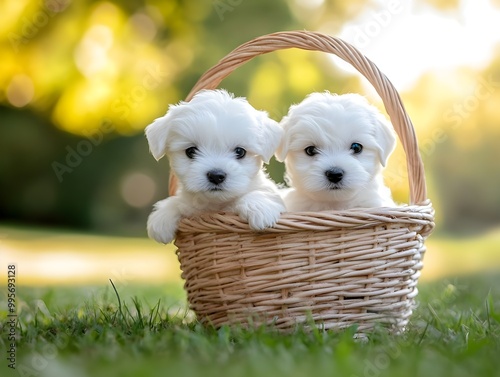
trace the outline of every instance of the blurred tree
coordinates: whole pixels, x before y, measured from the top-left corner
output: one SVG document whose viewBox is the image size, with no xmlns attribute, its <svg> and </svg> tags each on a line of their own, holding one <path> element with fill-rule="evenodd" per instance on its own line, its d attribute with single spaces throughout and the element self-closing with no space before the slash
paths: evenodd
<svg viewBox="0 0 500 377">
<path fill-rule="evenodd" d="M 336 0 L 167 0 L 116 1 L 25 0 L 0 3 L 0 46 L 0 220 L 67 226 L 117 233 L 144 235 L 145 220 L 153 202 L 167 195 L 168 162 L 163 160 L 158 163 L 150 156 L 143 134 L 144 127 L 167 110 L 168 104 L 182 100 L 202 73 L 238 45 L 260 35 L 282 30 L 301 29 L 321 30 L 334 35 L 340 33 L 345 23 L 367 9 L 376 10 L 384 6 L 382 2 L 373 0 L 340 1 Z M 444 229 L 460 231 L 471 223 L 487 226 L 498 223 L 498 191 L 500 176 L 494 162 L 499 158 L 494 143 L 498 138 L 498 119 L 496 107 L 500 97 L 497 83 L 488 96 L 478 100 L 473 110 L 461 115 L 451 114 L 455 105 L 472 106 L 467 100 L 477 89 L 481 77 L 499 77 L 500 58 L 485 71 L 461 70 L 423 77 L 415 88 L 402 94 L 410 115 L 417 126 L 433 199 L 444 215 Z M 259 57 L 241 67 L 223 82 L 223 86 L 239 95 L 246 95 L 252 104 L 267 111 L 277 120 L 287 112 L 289 104 L 300 101 L 308 92 L 328 89 L 334 92 L 366 92 L 363 80 L 357 75 L 343 71 L 325 54 L 288 50 Z M 407 191 L 402 152 L 399 147 L 386 173 L 398 200 L 406 201 Z M 418 0 L 445 11 L 458 6 L 458 1 Z M 283 166 L 273 161 L 269 170 L 273 178 L 281 181 Z"/>
<path fill-rule="evenodd" d="M 165 112 L 167 104 L 182 99 L 196 79 L 210 66 L 236 46 L 257 36 L 281 30 L 301 27 L 292 14 L 302 19 L 307 11 L 323 15 L 322 20 L 333 11 L 339 29 L 346 18 L 360 11 L 367 0 L 359 0 L 348 4 L 338 1 L 254 1 L 216 0 L 209 2 L 203 0 L 135 1 L 124 2 L 96 1 L 45 0 L 3 3 L 2 13 L 5 21 L 0 28 L 0 50 L 3 60 L 0 75 L 0 85 L 3 89 L 0 103 L 19 108 L 31 108 L 47 117 L 60 129 L 82 136 L 100 127 L 104 118 L 112 122 L 117 133 L 127 135 L 138 133 L 156 116 Z M 240 75 L 235 84 L 238 89 L 247 90 L 247 75 Z M 300 62 L 281 60 L 281 64 L 299 68 Z M 254 64 L 250 70 L 254 72 L 258 64 Z"/>
<path fill-rule="evenodd" d="M 144 223 L 153 202 L 167 195 L 168 161 L 157 163 L 149 155 L 142 129 L 154 119 L 165 113 L 168 105 L 183 99 L 199 76 L 234 47 L 256 36 L 280 30 L 303 28 L 294 16 L 305 3 L 297 1 L 231 1 L 227 0 L 111 1 L 25 0 L 1 3 L 0 48 L 2 59 L 0 74 L 0 215 L 2 220 L 36 223 L 144 235 Z M 301 98 L 309 88 L 300 84 L 300 67 L 304 68 L 303 78 L 319 82 L 312 57 L 297 56 L 297 60 L 274 56 L 250 63 L 224 82 L 231 90 L 243 96 L 250 91 L 257 106 L 266 107 L 277 119 L 288 110 L 279 99 Z M 273 91 L 264 75 L 273 67 L 286 67 L 279 93 L 269 107 L 260 97 L 272 99 Z M 328 1 L 325 6 L 341 9 L 350 7 L 339 1 Z M 282 169 L 276 162 L 270 170 L 277 179 L 281 179 Z"/>
</svg>

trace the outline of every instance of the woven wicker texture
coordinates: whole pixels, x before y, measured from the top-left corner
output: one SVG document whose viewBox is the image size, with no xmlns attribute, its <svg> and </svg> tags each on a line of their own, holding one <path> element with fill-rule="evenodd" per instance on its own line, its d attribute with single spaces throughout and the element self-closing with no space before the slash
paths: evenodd
<svg viewBox="0 0 500 377">
<path fill-rule="evenodd" d="M 201 322 L 216 326 L 227 324 L 255 325 L 271 324 L 279 329 L 290 330 L 298 324 L 314 324 L 326 329 L 341 328 L 357 324 L 359 333 L 368 330 L 378 323 L 385 324 L 397 332 L 405 327 L 412 313 L 425 248 L 424 241 L 434 228 L 434 211 L 427 197 L 424 171 L 413 126 L 395 88 L 381 71 L 354 47 L 337 38 L 314 32 L 296 31 L 275 33 L 257 38 L 238 47 L 205 73 L 195 85 L 186 100 L 202 89 L 213 89 L 235 69 L 256 56 L 282 49 L 295 48 L 333 53 L 351 64 L 368 79 L 381 97 L 406 154 L 410 192 L 410 205 L 394 208 L 353 209 L 346 211 L 336 211 L 285 213 L 274 228 L 258 233 L 254 232 L 235 214 L 215 213 L 182 220 L 175 242 L 190 305 Z M 176 178 L 171 176 L 170 194 L 175 192 Z"/>
</svg>

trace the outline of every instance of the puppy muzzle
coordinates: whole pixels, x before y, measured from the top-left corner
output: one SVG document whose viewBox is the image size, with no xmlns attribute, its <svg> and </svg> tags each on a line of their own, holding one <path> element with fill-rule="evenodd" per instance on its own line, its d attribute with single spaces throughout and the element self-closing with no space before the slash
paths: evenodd
<svg viewBox="0 0 500 377">
<path fill-rule="evenodd" d="M 211 191 L 219 191 L 223 189 L 220 187 L 225 180 L 227 176 L 227 175 L 223 170 L 219 169 L 215 169 L 208 171 L 206 175 L 209 182 L 213 185 L 211 189 Z"/>
<path fill-rule="evenodd" d="M 328 182 L 328 189 L 331 190 L 338 190 L 342 188 L 342 180 L 344 176 L 344 171 L 341 169 L 336 167 L 325 171 L 325 177 L 327 178 Z"/>
<path fill-rule="evenodd" d="M 344 175 L 344 171 L 342 169 L 338 168 L 332 168 L 332 169 L 325 171 L 325 176 L 327 177 L 328 181 L 332 183 L 337 184 L 342 181 Z"/>
</svg>

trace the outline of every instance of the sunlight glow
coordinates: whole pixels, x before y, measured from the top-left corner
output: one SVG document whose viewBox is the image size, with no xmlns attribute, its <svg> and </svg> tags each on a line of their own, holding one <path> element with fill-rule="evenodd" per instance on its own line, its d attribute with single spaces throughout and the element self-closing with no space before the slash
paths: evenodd
<svg viewBox="0 0 500 377">
<path fill-rule="evenodd" d="M 468 66 L 482 68 L 491 60 L 495 48 L 500 42 L 500 34 L 493 31 L 498 29 L 498 21 L 500 17 L 500 10 L 496 8 L 487 0 L 462 0 L 457 12 L 440 12 L 430 6 L 418 4 L 414 0 L 391 7 L 382 5 L 378 8 L 364 13 L 357 19 L 347 24 L 339 36 L 357 47 L 379 67 L 399 89 L 408 89 L 426 72 L 447 70 L 461 66 Z"/>
<path fill-rule="evenodd" d="M 1 256 L 0 267 L 6 271 L 5 261 L 14 262 L 18 265 L 23 277 L 18 283 L 23 285 L 52 284 L 62 285 L 69 284 L 100 284 L 107 283 L 110 278 L 114 281 L 123 284 L 138 282 L 154 283 L 171 281 L 180 282 L 180 270 L 175 252 L 175 248 L 172 244 L 162 245 L 145 238 L 108 237 L 69 233 L 40 231 L 21 228 L 6 228 L 0 226 Z"/>
<path fill-rule="evenodd" d="M 95 25 L 86 32 L 81 42 L 75 51 L 75 62 L 80 72 L 88 77 L 105 69 L 108 64 L 108 52 L 113 43 L 113 32 L 109 27 L 102 25 Z"/>
<path fill-rule="evenodd" d="M 102 115 L 108 107 L 108 102 L 113 94 L 113 87 L 105 81 L 97 79 L 89 80 L 82 80 L 67 89 L 60 98 L 54 109 L 53 116 L 53 120 L 57 126 L 66 131 L 76 133 L 80 133 L 84 130 L 100 127 L 103 120 Z"/>
</svg>

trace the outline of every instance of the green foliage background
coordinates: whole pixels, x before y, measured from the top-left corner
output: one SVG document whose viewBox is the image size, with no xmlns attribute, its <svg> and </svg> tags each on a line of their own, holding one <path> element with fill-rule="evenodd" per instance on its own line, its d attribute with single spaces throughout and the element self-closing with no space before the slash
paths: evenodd
<svg viewBox="0 0 500 377">
<path fill-rule="evenodd" d="M 153 203 L 167 195 L 168 162 L 163 160 L 158 163 L 150 156 L 143 130 L 153 119 L 165 113 L 169 104 L 182 100 L 202 73 L 235 47 L 255 37 L 276 31 L 297 29 L 324 30 L 333 35 L 338 34 L 346 23 L 367 9 L 377 10 L 380 4 L 367 0 L 345 1 L 325 0 L 319 8 L 305 7 L 306 2 L 291 0 L 202 0 L 82 1 L 58 0 L 1 2 L 0 43 L 0 220 L 4 222 L 75 228 L 105 233 L 144 236 L 146 219 Z M 430 73 L 420 78 L 414 87 L 401 93 L 420 140 L 429 184 L 429 195 L 438 210 L 439 230 L 458 233 L 484 230 L 498 225 L 500 218 L 499 126 L 498 105 L 500 98 L 500 54 L 497 50 L 496 58 L 483 69 L 459 67 L 445 75 Z M 255 59 L 233 73 L 222 85 L 237 94 L 246 96 L 254 106 L 268 111 L 278 121 L 286 112 L 291 103 L 299 101 L 310 91 L 364 92 L 361 78 L 336 66 L 323 54 L 292 50 L 275 53 Z M 401 150 L 397 150 L 386 173 L 397 200 L 407 202 L 407 186 Z M 433 6 L 436 12 L 450 12 L 458 6 L 458 1 L 418 1 L 420 5 Z M 274 161 L 269 170 L 274 179 L 281 181 L 283 167 Z M 479 100 L 475 94 L 485 80 L 491 83 Z"/>
</svg>

